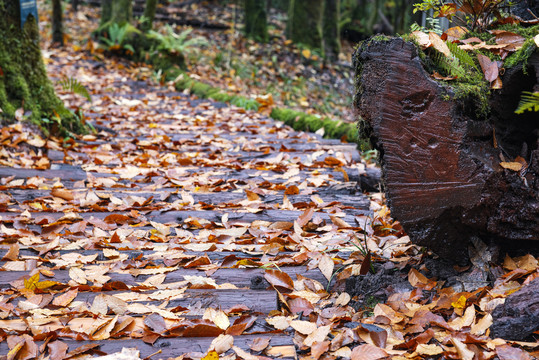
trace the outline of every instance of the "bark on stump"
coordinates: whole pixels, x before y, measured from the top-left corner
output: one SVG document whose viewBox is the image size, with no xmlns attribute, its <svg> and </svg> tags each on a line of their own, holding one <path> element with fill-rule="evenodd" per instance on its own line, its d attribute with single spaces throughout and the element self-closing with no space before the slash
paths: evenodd
<svg viewBox="0 0 539 360">
<path fill-rule="evenodd" d="M 537 278 L 521 289 L 506 298 L 505 303 L 496 307 L 492 314 L 493 318 L 493 324 L 491 328 L 491 338 L 499 337 L 512 340 L 523 340 L 535 331 L 539 330 L 539 299 L 537 296 L 539 293 L 539 278 Z"/>
<path fill-rule="evenodd" d="M 429 247 L 441 256 L 460 263 L 468 261 L 467 246 L 470 235 L 480 236 L 484 241 L 497 240 L 539 240 L 539 161 L 537 113 L 530 112 L 519 116 L 514 113 L 523 90 L 531 91 L 537 83 L 536 75 L 539 71 L 531 65 L 526 76 L 520 68 L 509 69 L 503 77 L 504 88 L 491 94 L 491 115 L 486 119 L 478 119 L 468 99 L 455 99 L 453 90 L 450 86 L 434 81 L 424 69 L 415 46 L 398 38 L 366 41 L 355 53 L 357 88 L 355 105 L 363 119 L 363 126 L 373 145 L 380 150 L 386 195 L 393 216 L 399 221 L 415 243 Z M 529 165 L 524 173 L 503 169 L 500 165 L 500 153 L 509 161 L 522 154 Z M 529 63 L 536 62 L 537 51 Z M 499 147 L 494 146 L 494 133 Z"/>
<path fill-rule="evenodd" d="M 39 31 L 36 20 L 33 16 L 29 16 L 21 29 L 19 1 L 7 0 L 0 0 L 0 70 L 0 118 L 9 121 L 27 119 L 40 126 L 54 133 L 65 129 L 75 132 L 84 132 L 84 126 L 69 110 L 65 108 L 61 100 L 56 96 L 53 86 L 48 78 L 41 54 L 39 39 Z"/>
</svg>

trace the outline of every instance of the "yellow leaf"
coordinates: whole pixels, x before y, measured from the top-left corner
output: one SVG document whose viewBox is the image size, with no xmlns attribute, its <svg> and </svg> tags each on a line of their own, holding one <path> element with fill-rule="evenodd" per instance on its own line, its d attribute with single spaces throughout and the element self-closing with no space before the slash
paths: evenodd
<svg viewBox="0 0 539 360">
<path fill-rule="evenodd" d="M 157 124 L 155 123 L 150 123 L 148 127 L 151 128 L 157 128 Z"/>
<path fill-rule="evenodd" d="M 36 288 L 36 284 L 39 282 L 40 274 L 39 272 L 38 272 L 28 279 L 23 281 L 26 289 L 33 290 Z"/>
<path fill-rule="evenodd" d="M 202 358 L 201 360 L 218 360 L 219 358 L 219 356 L 217 352 L 215 351 L 209 351 L 207 355 Z"/>
<path fill-rule="evenodd" d="M 539 34 L 534 37 L 534 41 L 537 47 L 539 47 Z"/>
<path fill-rule="evenodd" d="M 41 290 L 46 289 L 53 286 L 58 284 L 58 282 L 54 281 L 47 280 L 45 281 L 37 282 L 35 285 L 36 288 Z"/>
<path fill-rule="evenodd" d="M 311 57 L 311 51 L 308 49 L 304 49 L 303 51 L 302 49 L 302 54 L 305 58 L 310 59 Z"/>
<path fill-rule="evenodd" d="M 22 341 L 18 343 L 8 352 L 7 357 L 7 359 L 10 360 L 15 359 L 16 356 L 21 349 L 25 344 L 25 341 Z"/>
<path fill-rule="evenodd" d="M 462 309 L 464 309 L 467 300 L 465 296 L 460 296 L 458 300 L 457 301 L 452 303 L 451 305 L 455 308 Z"/>
<path fill-rule="evenodd" d="M 502 167 L 513 171 L 517 171 L 517 172 L 521 170 L 523 166 L 524 165 L 518 162 L 501 162 L 500 165 Z"/>
</svg>

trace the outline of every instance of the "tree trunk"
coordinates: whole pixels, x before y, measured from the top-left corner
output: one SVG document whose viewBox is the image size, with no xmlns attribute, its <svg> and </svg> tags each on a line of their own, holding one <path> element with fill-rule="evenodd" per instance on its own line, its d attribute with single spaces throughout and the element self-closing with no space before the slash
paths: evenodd
<svg viewBox="0 0 539 360">
<path fill-rule="evenodd" d="M 324 51 L 326 56 L 330 58 L 335 58 L 339 54 L 341 49 L 340 40 L 340 28 L 339 24 L 340 20 L 340 0 L 325 0 L 325 6 L 323 22 Z"/>
<path fill-rule="evenodd" d="M 323 46 L 322 41 L 322 24 L 324 5 L 324 0 L 290 0 L 288 15 L 287 32 L 288 36 L 293 42 L 302 44 L 314 49 L 318 49 L 322 50 Z"/>
<path fill-rule="evenodd" d="M 6 0 L 0 0 L 0 40 L 0 91 L 0 117 L 9 120 L 27 118 L 45 130 L 55 133 L 66 129 L 75 132 L 84 132 L 84 127 L 70 111 L 66 109 L 55 93 L 53 86 L 47 76 L 39 45 L 39 32 L 36 21 L 33 16 L 29 16 L 22 30 L 18 1 Z"/>
<path fill-rule="evenodd" d="M 141 29 L 143 32 L 147 32 L 153 29 L 153 22 L 155 17 L 157 6 L 158 0 L 146 0 L 146 5 L 144 11 L 144 15 L 143 13 L 144 20 L 141 25 Z"/>
<path fill-rule="evenodd" d="M 64 45 L 63 36 L 63 21 L 62 16 L 63 12 L 61 0 L 52 0 L 52 39 L 53 43 L 56 43 L 62 46 Z"/>
<path fill-rule="evenodd" d="M 131 22 L 133 15 L 133 9 L 132 0 L 102 0 L 101 27 L 106 24 L 111 23 L 117 23 L 121 25 Z"/>
<path fill-rule="evenodd" d="M 80 0 L 71 0 L 72 8 L 73 11 L 76 12 L 78 11 L 78 7 L 80 2 Z"/>
<path fill-rule="evenodd" d="M 268 42 L 267 21 L 267 17 L 266 6 L 265 2 L 258 0 L 244 0 L 245 12 L 245 35 L 257 41 L 262 42 Z"/>
<path fill-rule="evenodd" d="M 491 112 L 487 119 L 479 118 L 473 102 L 470 98 L 456 98 L 458 88 L 437 82 L 424 70 L 416 46 L 399 38 L 365 41 L 354 56 L 357 73 L 357 90 L 355 105 L 363 119 L 363 125 L 374 146 L 380 150 L 386 196 L 393 216 L 402 223 L 403 227 L 414 242 L 429 247 L 445 258 L 462 263 L 466 262 L 468 241 L 471 236 L 478 236 L 486 241 L 503 239 L 511 241 L 539 240 L 539 161 L 537 113 L 528 112 L 520 116 L 514 113 L 523 90 L 531 91 L 537 83 L 536 75 L 539 70 L 532 67 L 524 74 L 522 66 L 508 69 L 502 79 L 504 88 L 490 97 Z M 500 158 L 509 163 L 519 155 L 526 159 L 526 164 L 520 172 L 502 168 Z M 527 61 L 535 65 L 538 52 Z"/>
</svg>

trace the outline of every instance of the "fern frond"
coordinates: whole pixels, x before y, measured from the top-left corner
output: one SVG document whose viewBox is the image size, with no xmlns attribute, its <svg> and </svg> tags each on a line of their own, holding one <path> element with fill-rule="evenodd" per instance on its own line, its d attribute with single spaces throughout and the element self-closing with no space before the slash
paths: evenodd
<svg viewBox="0 0 539 360">
<path fill-rule="evenodd" d="M 516 114 L 521 114 L 528 110 L 531 111 L 539 112 L 539 92 L 533 92 L 535 93 L 524 91 L 522 94 L 520 103 L 519 103 L 518 107 L 515 111 Z"/>
<path fill-rule="evenodd" d="M 466 51 L 461 49 L 456 43 L 452 43 L 451 41 L 446 42 L 452 55 L 458 59 L 461 64 L 464 64 L 477 70 L 478 70 L 477 66 L 475 63 L 473 59 Z"/>
<path fill-rule="evenodd" d="M 466 76 L 466 70 L 460 65 L 459 61 L 456 57 L 450 58 L 446 57 L 445 55 L 441 53 L 436 51 L 434 55 L 430 57 L 436 67 L 442 70 L 448 75 L 455 76 L 460 78 Z"/>
<path fill-rule="evenodd" d="M 60 85 L 64 91 L 68 91 L 79 95 L 82 96 L 91 102 L 92 100 L 90 95 L 88 91 L 85 86 L 80 83 L 77 79 L 73 78 L 69 77 L 71 78 L 65 78 L 57 83 Z"/>
</svg>

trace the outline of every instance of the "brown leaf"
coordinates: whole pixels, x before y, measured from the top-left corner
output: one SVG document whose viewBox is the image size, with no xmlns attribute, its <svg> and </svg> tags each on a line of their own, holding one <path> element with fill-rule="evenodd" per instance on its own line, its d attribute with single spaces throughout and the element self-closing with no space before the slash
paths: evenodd
<svg viewBox="0 0 539 360">
<path fill-rule="evenodd" d="M 314 208 L 308 208 L 300 215 L 296 221 L 297 223 L 300 227 L 304 227 L 312 218 L 314 214 Z"/>
<path fill-rule="evenodd" d="M 56 306 L 66 307 L 68 305 L 75 299 L 78 293 L 78 289 L 72 289 L 61 295 L 56 297 L 53 301 L 52 304 Z"/>
<path fill-rule="evenodd" d="M 100 346 L 100 344 L 98 343 L 94 343 L 90 344 L 86 344 L 79 347 L 78 347 L 72 351 L 67 354 L 66 358 L 70 358 L 90 351 Z"/>
<path fill-rule="evenodd" d="M 281 291 L 294 291 L 294 284 L 292 279 L 289 275 L 284 272 L 277 270 L 271 269 L 265 271 L 264 277 L 270 284 L 276 288 Z"/>
<path fill-rule="evenodd" d="M 256 352 L 258 352 L 262 351 L 268 347 L 271 339 L 268 337 L 258 337 L 253 340 L 253 341 L 250 346 L 250 349 Z"/>
<path fill-rule="evenodd" d="M 303 316 L 307 316 L 313 312 L 314 308 L 311 302 L 301 297 L 297 297 L 297 298 L 290 299 L 288 302 L 290 309 L 293 314 L 303 313 Z"/>
<path fill-rule="evenodd" d="M 146 316 L 143 323 L 155 333 L 159 334 L 163 334 L 166 330 L 166 324 L 164 318 L 160 315 L 156 313 L 153 313 L 147 316 Z"/>
<path fill-rule="evenodd" d="M 18 260 L 19 254 L 19 247 L 18 243 L 15 243 L 11 245 L 7 253 L 6 253 L 2 259 L 4 261 L 14 261 Z"/>
<path fill-rule="evenodd" d="M 429 32 L 429 40 L 431 41 L 432 45 L 435 49 L 443 54 L 447 57 L 451 57 L 451 53 L 447 44 L 443 41 L 439 35 L 433 32 Z"/>
<path fill-rule="evenodd" d="M 104 222 L 110 224 L 116 224 L 121 225 L 126 224 L 129 220 L 130 219 L 128 216 L 121 214 L 110 214 L 104 218 Z"/>
<path fill-rule="evenodd" d="M 496 62 L 495 61 L 491 61 L 487 56 L 480 54 L 477 55 L 481 67 L 486 79 L 489 83 L 491 83 L 497 79 L 499 74 L 498 66 Z"/>
<path fill-rule="evenodd" d="M 376 346 L 369 344 L 364 344 L 355 347 L 352 351 L 351 360 L 375 360 L 383 358 L 389 355 L 382 349 Z"/>
<path fill-rule="evenodd" d="M 526 40 L 524 37 L 518 34 L 511 32 L 503 30 L 491 30 L 493 31 L 489 31 L 496 36 L 495 42 L 498 44 L 516 45 L 518 46 L 523 44 Z"/>
<path fill-rule="evenodd" d="M 47 344 L 47 346 L 49 350 L 50 359 L 53 360 L 63 360 L 67 354 L 68 346 L 67 344 L 61 341 L 57 340 Z"/>
<path fill-rule="evenodd" d="M 371 265 L 371 254 L 372 253 L 368 252 L 361 265 L 360 270 L 360 275 L 367 275 L 368 271 L 369 272 Z"/>
<path fill-rule="evenodd" d="M 72 191 L 66 189 L 62 189 L 56 188 L 51 191 L 51 195 L 65 200 L 70 201 L 74 199 L 74 196 Z"/>
<path fill-rule="evenodd" d="M 287 187 L 285 191 L 285 195 L 295 195 L 299 194 L 299 189 L 296 185 L 292 185 L 288 187 Z"/>
<path fill-rule="evenodd" d="M 318 360 L 322 354 L 323 355 L 328 350 L 331 343 L 330 341 L 325 341 L 318 343 L 318 342 L 313 344 L 311 348 L 311 355 L 309 359 Z"/>
<path fill-rule="evenodd" d="M 501 360 L 531 360 L 531 358 L 527 353 L 520 349 L 512 347 L 508 345 L 502 345 L 496 347 L 496 354 L 499 358 Z"/>
</svg>

